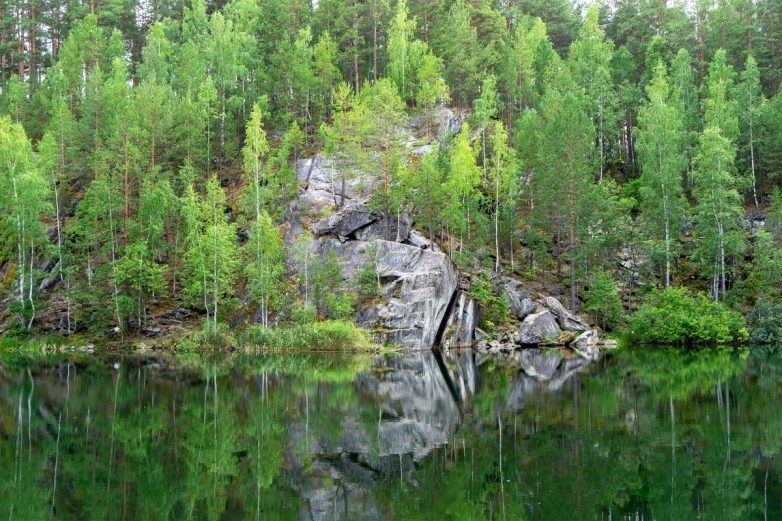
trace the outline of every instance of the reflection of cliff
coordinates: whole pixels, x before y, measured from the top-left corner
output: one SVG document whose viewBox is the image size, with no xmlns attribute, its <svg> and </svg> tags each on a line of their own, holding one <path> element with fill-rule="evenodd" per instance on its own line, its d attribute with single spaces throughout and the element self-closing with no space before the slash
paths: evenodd
<svg viewBox="0 0 782 521">
<path fill-rule="evenodd" d="M 459 403 L 467 399 L 476 387 L 473 353 L 454 353 L 443 359 L 436 353 L 423 353 L 410 356 L 379 358 L 373 371 L 358 376 L 355 384 L 360 393 L 372 397 L 382 412 L 382 419 L 378 428 L 378 447 L 380 456 L 411 454 L 416 462 L 429 454 L 433 446 L 445 444 L 457 430 L 462 419 Z"/>
<path fill-rule="evenodd" d="M 588 361 L 580 357 L 565 358 L 559 352 L 551 350 L 527 349 L 510 354 L 510 359 L 519 366 L 519 371 L 510 381 L 508 398 L 505 406 L 507 411 L 517 411 L 522 408 L 528 399 L 537 392 L 557 392 L 576 375 L 586 370 L 591 365 Z"/>
<path fill-rule="evenodd" d="M 381 480 L 409 483 L 414 477 L 412 469 L 436 447 L 447 444 L 461 425 L 463 417 L 460 406 L 471 399 L 478 385 L 477 369 L 473 352 L 453 352 L 446 355 L 426 353 L 378 358 L 372 369 L 357 376 L 353 386 L 359 395 L 370 400 L 378 411 L 378 420 L 371 433 L 350 415 L 342 420 L 340 432 L 335 443 L 322 442 L 309 452 L 315 460 L 303 474 L 301 486 L 300 520 L 353 519 L 366 520 L 383 519 L 382 509 L 371 495 L 372 483 Z"/>
</svg>

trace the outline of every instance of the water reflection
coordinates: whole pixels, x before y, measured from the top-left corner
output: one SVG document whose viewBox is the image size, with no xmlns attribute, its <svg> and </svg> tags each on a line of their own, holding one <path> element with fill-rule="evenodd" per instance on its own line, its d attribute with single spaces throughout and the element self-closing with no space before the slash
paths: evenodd
<svg viewBox="0 0 782 521">
<path fill-rule="evenodd" d="M 782 445 L 782 355 L 773 350 L 685 353 L 662 350 L 620 352 L 595 366 L 548 351 L 529 350 L 501 359 L 465 352 L 387 356 L 376 359 L 311 356 L 240 356 L 203 360 L 54 358 L 5 360 L 0 366 L 0 519 L 163 519 L 378 520 L 382 519 L 535 520 L 765 520 L 782 518 L 779 449 Z"/>
</svg>

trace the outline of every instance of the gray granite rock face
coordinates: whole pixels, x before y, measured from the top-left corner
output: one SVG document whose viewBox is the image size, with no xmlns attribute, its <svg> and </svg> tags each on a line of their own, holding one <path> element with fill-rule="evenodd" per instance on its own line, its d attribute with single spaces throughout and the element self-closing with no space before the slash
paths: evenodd
<svg viewBox="0 0 782 521">
<path fill-rule="evenodd" d="M 522 284 L 517 280 L 510 278 L 506 278 L 504 282 L 504 290 L 508 300 L 509 309 L 518 319 L 522 320 L 536 309 L 537 305 L 532 298 L 530 292 L 523 288 Z"/>
<path fill-rule="evenodd" d="M 405 213 L 398 215 L 390 215 L 388 221 L 388 229 L 386 233 L 386 223 L 382 216 L 378 214 L 378 219 L 367 226 L 357 231 L 356 236 L 357 240 L 370 240 L 374 238 L 398 242 L 403 242 L 407 240 L 411 232 L 412 224 L 410 216 Z"/>
<path fill-rule="evenodd" d="M 404 244 L 378 239 L 378 271 L 382 285 L 380 292 L 381 300 L 358 312 L 355 318 L 358 323 L 373 330 L 379 341 L 396 343 L 409 347 L 434 347 L 439 328 L 443 321 L 457 286 L 458 278 L 455 268 L 446 255 Z M 343 266 L 343 275 L 350 281 L 363 266 L 369 243 L 364 241 L 349 241 L 343 243 L 334 239 L 322 238 L 315 242 L 322 256 L 332 247 Z"/>
<path fill-rule="evenodd" d="M 559 326 L 553 313 L 547 309 L 527 316 L 522 323 L 519 330 L 519 343 L 523 345 L 537 345 L 558 337 L 562 331 Z"/>
<path fill-rule="evenodd" d="M 326 217 L 314 223 L 311 230 L 316 234 L 321 235 L 333 234 L 345 238 L 350 236 L 359 230 L 379 220 L 380 216 L 377 212 L 365 205 L 358 205 L 348 207 L 342 210 L 330 214 Z"/>
<path fill-rule="evenodd" d="M 478 318 L 477 313 L 477 306 L 469 294 L 463 291 L 459 291 L 450 314 L 447 320 L 444 332 L 445 336 L 442 340 L 442 344 L 447 347 L 472 347 L 475 337 L 475 329 L 477 325 Z"/>
<path fill-rule="evenodd" d="M 585 321 L 569 312 L 556 298 L 550 296 L 543 299 L 542 302 L 556 317 L 558 323 L 562 330 L 580 333 L 588 330 L 589 326 Z"/>
</svg>

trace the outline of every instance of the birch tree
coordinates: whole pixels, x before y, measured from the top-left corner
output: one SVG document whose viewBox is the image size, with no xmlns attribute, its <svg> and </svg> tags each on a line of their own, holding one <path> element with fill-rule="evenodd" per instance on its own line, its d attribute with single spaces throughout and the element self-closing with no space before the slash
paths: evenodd
<svg viewBox="0 0 782 521">
<path fill-rule="evenodd" d="M 13 123 L 9 117 L 1 117 L 0 122 L 0 208 L 3 227 L 12 231 L 15 253 L 15 270 L 17 281 L 16 296 L 21 326 L 30 329 L 36 317 L 35 297 L 36 287 L 36 265 L 40 258 L 45 257 L 45 248 L 48 243 L 42 218 L 52 210 L 48 201 L 49 193 L 49 184 L 45 176 L 41 174 L 37 168 L 31 145 L 21 124 Z"/>
<path fill-rule="evenodd" d="M 735 255 L 743 249 L 743 238 L 739 224 L 743 216 L 740 196 L 736 187 L 736 179 L 734 171 L 735 148 L 729 139 L 723 136 L 719 127 L 709 125 L 700 136 L 695 161 L 693 195 L 696 199 L 695 216 L 695 247 L 693 258 L 703 267 L 704 271 L 711 279 L 713 301 L 717 301 L 724 297 L 727 290 L 728 269 L 727 260 L 729 255 Z"/>
<path fill-rule="evenodd" d="M 759 114 L 762 110 L 765 102 L 760 83 L 760 77 L 757 63 L 752 55 L 749 55 L 746 61 L 745 69 L 741 72 L 741 82 L 738 88 L 738 95 L 741 137 L 740 163 L 748 172 L 751 182 L 752 196 L 755 207 L 759 206 L 759 201 L 756 170 L 757 162 L 756 127 Z"/>
<path fill-rule="evenodd" d="M 686 201 L 683 195 L 682 175 L 687 165 L 684 149 L 686 141 L 680 105 L 672 100 L 665 65 L 659 61 L 652 80 L 645 90 L 650 101 L 639 110 L 638 120 L 639 124 L 637 145 L 639 153 L 641 170 L 641 203 L 646 231 L 652 240 L 662 240 L 664 252 L 664 283 L 666 288 L 671 285 L 672 261 L 675 253 L 682 216 L 686 207 Z"/>
</svg>

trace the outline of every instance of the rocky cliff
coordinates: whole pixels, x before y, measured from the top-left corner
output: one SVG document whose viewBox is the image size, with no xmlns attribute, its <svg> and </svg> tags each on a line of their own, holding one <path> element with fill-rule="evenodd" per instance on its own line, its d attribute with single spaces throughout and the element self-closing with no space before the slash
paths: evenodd
<svg viewBox="0 0 782 521">
<path fill-rule="evenodd" d="M 585 358 L 595 359 L 601 334 L 583 318 L 572 314 L 556 299 L 542 292 L 533 292 L 513 277 L 494 281 L 505 294 L 511 314 L 519 323 L 517 331 L 490 338 L 478 329 L 481 310 L 464 284 L 460 285 L 462 277 L 449 257 L 441 252 L 436 242 L 424 236 L 405 213 L 385 216 L 371 204 L 371 193 L 378 183 L 376 175 L 345 175 L 336 163 L 320 155 L 297 163 L 299 193 L 290 210 L 292 226 L 286 240 L 292 245 L 306 228 L 314 235 L 311 254 L 323 257 L 333 250 L 343 267 L 343 275 L 351 283 L 366 262 L 371 240 L 377 243 L 377 270 L 381 286 L 377 299 L 361 307 L 354 315 L 354 321 L 372 331 L 376 340 L 416 348 L 477 346 L 484 351 L 511 351 L 517 348 L 541 345 L 568 345 Z M 442 144 L 449 132 L 458 131 L 458 119 L 449 113 L 443 117 L 438 140 L 410 150 L 411 154 L 422 153 Z"/>
</svg>

